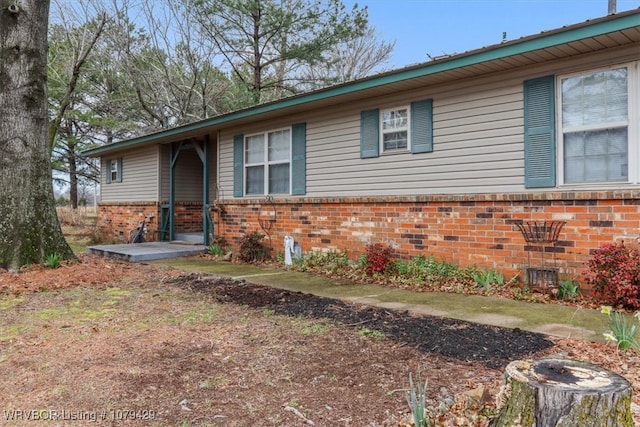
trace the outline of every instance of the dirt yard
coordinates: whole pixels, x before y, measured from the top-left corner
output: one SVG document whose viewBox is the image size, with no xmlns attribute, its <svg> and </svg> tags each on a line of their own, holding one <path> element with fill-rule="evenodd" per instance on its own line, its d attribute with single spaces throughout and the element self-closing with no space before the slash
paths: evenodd
<svg viewBox="0 0 640 427">
<path fill-rule="evenodd" d="M 632 352 L 620 353 L 610 346 L 573 340 L 556 340 L 519 330 L 510 330 L 349 304 L 334 300 L 145 265 L 130 264 L 85 256 L 79 264 L 67 264 L 55 270 L 35 267 L 16 274 L 0 273 L 0 425 L 99 426 L 411 426 L 405 394 L 410 373 L 428 379 L 429 407 L 440 416 L 438 426 L 485 426 L 492 411 L 504 368 L 510 360 L 550 355 L 592 361 L 625 376 L 634 386 L 634 411 L 639 402 L 640 361 Z"/>
</svg>

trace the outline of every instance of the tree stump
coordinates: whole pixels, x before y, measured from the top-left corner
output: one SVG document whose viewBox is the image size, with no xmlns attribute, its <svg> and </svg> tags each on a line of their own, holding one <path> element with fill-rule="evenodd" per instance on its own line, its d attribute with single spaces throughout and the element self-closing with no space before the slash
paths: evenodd
<svg viewBox="0 0 640 427">
<path fill-rule="evenodd" d="M 544 359 L 536 361 L 514 361 L 507 366 L 505 374 L 505 383 L 498 396 L 498 416 L 491 422 L 491 427 L 632 427 L 631 404 L 632 389 L 627 379 L 596 365 L 580 361 L 557 359 Z"/>
</svg>

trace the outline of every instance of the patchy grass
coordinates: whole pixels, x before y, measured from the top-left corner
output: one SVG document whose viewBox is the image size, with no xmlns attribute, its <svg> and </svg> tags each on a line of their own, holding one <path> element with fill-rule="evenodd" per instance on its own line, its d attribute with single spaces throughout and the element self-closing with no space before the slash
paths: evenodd
<svg viewBox="0 0 640 427">
<path fill-rule="evenodd" d="M 464 363 L 456 367 L 458 384 L 448 376 L 439 380 L 436 366 L 444 362 L 383 338 L 363 340 L 357 329 L 305 318 L 292 318 L 232 304 L 218 304 L 200 295 L 165 286 L 141 283 L 104 288 L 70 288 L 41 293 L 23 294 L 19 299 L 5 295 L 0 298 L 5 323 L 1 328 L 0 350 L 2 370 L 13 374 L 0 377 L 0 393 L 3 410 L 52 408 L 58 410 L 106 413 L 108 417 L 91 424 L 112 425 L 117 409 L 131 410 L 154 418 L 142 424 L 153 426 L 186 425 L 225 425 L 298 425 L 300 420 L 293 413 L 283 410 L 283 404 L 294 407 L 318 425 L 341 425 L 341 420 L 350 419 L 353 425 L 377 425 L 394 414 L 401 417 L 407 409 L 402 397 L 389 395 L 388 391 L 402 387 L 409 370 L 432 370 L 434 383 L 456 390 L 468 389 L 465 372 L 478 372 Z M 492 385 L 498 371 L 483 379 Z M 22 425 L 18 421 L 7 425 Z"/>
<path fill-rule="evenodd" d="M 484 426 L 479 402 L 468 404 L 471 389 L 486 391 L 492 397 L 501 383 L 503 372 L 469 360 L 468 351 L 463 358 L 443 357 L 440 353 L 427 352 L 379 333 L 375 322 L 358 318 L 341 323 L 324 317 L 329 314 L 347 313 L 344 304 L 329 301 L 315 318 L 290 314 L 285 317 L 280 309 L 285 294 L 276 289 L 257 289 L 229 280 L 223 293 L 206 280 L 198 281 L 198 293 L 184 284 L 188 277 L 177 271 L 144 264 L 135 265 L 93 257 L 81 257 L 81 263 L 68 263 L 55 270 L 36 267 L 14 274 L 0 273 L 0 367 L 9 374 L 0 376 L 0 405 L 3 411 L 53 409 L 86 414 L 107 414 L 90 425 L 121 425 L 122 409 L 149 419 L 135 421 L 152 427 L 191 425 L 232 426 L 258 425 L 291 426 L 305 423 L 292 408 L 317 425 L 345 425 L 390 426 L 409 425 L 409 409 L 402 393 L 392 393 L 405 388 L 409 372 L 421 372 L 429 379 L 428 404 L 436 407 L 443 398 L 460 403 L 448 408 L 448 417 L 469 417 L 467 425 Z M 612 347 L 575 340 L 561 340 L 549 351 L 600 364 L 631 379 L 637 396 L 640 360 L 629 352 L 619 353 Z M 463 332 L 468 329 L 437 326 L 411 329 L 417 331 Z M 264 297 L 276 305 L 255 305 L 257 297 Z M 22 420 L 3 420 L 2 425 L 26 425 Z M 396 314 L 398 321 L 412 321 L 410 316 Z M 282 282 L 284 276 L 270 274 L 268 278 Z M 371 311 L 365 306 L 358 313 L 365 314 Z M 433 345 L 427 338 L 423 346 Z"/>
</svg>

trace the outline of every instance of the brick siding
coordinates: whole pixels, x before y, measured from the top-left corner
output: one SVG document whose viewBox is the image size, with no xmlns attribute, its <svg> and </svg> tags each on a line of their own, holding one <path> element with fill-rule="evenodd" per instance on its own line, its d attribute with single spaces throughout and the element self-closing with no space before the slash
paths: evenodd
<svg viewBox="0 0 640 427">
<path fill-rule="evenodd" d="M 148 202 L 120 202 L 118 203 L 99 203 L 98 208 L 98 226 L 112 238 L 114 242 L 122 243 L 127 241 L 130 231 L 137 227 L 142 218 L 146 215 L 148 232 L 146 237 L 146 241 L 153 241 L 160 240 L 159 229 L 163 226 L 160 222 L 162 217 L 160 203 Z M 176 204 L 175 211 L 175 233 L 203 231 L 202 212 L 202 203 L 181 202 Z"/>
<path fill-rule="evenodd" d="M 290 234 L 302 247 L 303 251 L 318 250 L 346 250 L 351 259 L 356 259 L 364 252 L 366 243 L 384 243 L 393 247 L 398 258 L 407 258 L 423 254 L 465 265 L 494 268 L 510 276 L 520 271 L 523 275 L 527 266 L 556 266 L 562 277 L 578 277 L 582 271 L 591 251 L 604 243 L 621 240 L 635 244 L 640 231 L 640 192 L 555 192 L 540 194 L 534 193 L 451 196 L 389 197 L 288 200 L 275 200 L 275 208 L 266 202 L 225 200 L 217 221 L 216 233 L 235 247 L 245 233 L 255 231 L 265 234 L 258 218 L 274 218 L 269 233 L 277 252 L 282 250 L 284 236 Z M 540 246 L 526 243 L 516 223 L 525 221 L 566 221 L 556 244 Z"/>
<path fill-rule="evenodd" d="M 112 238 L 114 243 L 120 243 L 127 242 L 130 231 L 138 227 L 140 221 L 145 217 L 147 218 L 147 223 L 146 227 L 148 231 L 146 238 L 148 241 L 155 240 L 154 236 L 157 236 L 159 212 L 159 206 L 157 203 L 141 202 L 127 202 L 125 203 L 101 203 L 98 205 L 97 226 Z"/>
<path fill-rule="evenodd" d="M 254 231 L 269 235 L 275 252 L 282 251 L 284 235 L 291 235 L 305 252 L 313 250 L 346 250 L 351 259 L 356 259 L 364 252 L 366 243 L 383 243 L 393 246 L 397 258 L 407 258 L 423 254 L 465 265 L 493 268 L 510 277 L 530 266 L 545 265 L 558 267 L 562 277 L 579 278 L 591 251 L 604 243 L 623 240 L 634 245 L 640 232 L 640 191 L 602 191 L 598 192 L 567 192 L 397 197 L 277 199 L 271 204 L 263 200 L 224 200 L 212 213 L 216 234 L 236 249 L 243 235 Z M 140 213 L 148 214 L 152 211 L 159 219 L 159 204 L 100 204 L 99 224 L 122 236 L 137 225 Z M 524 221 L 567 221 L 556 244 L 541 247 L 526 243 L 516 224 Z M 176 231 L 202 231 L 201 203 L 189 203 L 176 206 Z M 157 230 L 157 220 L 150 223 L 150 232 Z"/>
<path fill-rule="evenodd" d="M 203 214 L 202 203 L 196 202 L 180 202 L 175 204 L 175 232 L 178 233 L 202 232 L 203 228 Z"/>
</svg>

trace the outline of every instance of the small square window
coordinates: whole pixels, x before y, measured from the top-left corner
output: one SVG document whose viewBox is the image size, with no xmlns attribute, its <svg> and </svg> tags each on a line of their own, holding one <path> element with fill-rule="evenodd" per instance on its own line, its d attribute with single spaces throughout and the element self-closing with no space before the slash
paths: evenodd
<svg viewBox="0 0 640 427">
<path fill-rule="evenodd" d="M 410 149 L 409 132 L 409 107 L 401 107 L 399 108 L 389 109 L 381 111 L 380 124 L 381 146 L 383 152 L 387 152 L 406 151 Z"/>
</svg>

